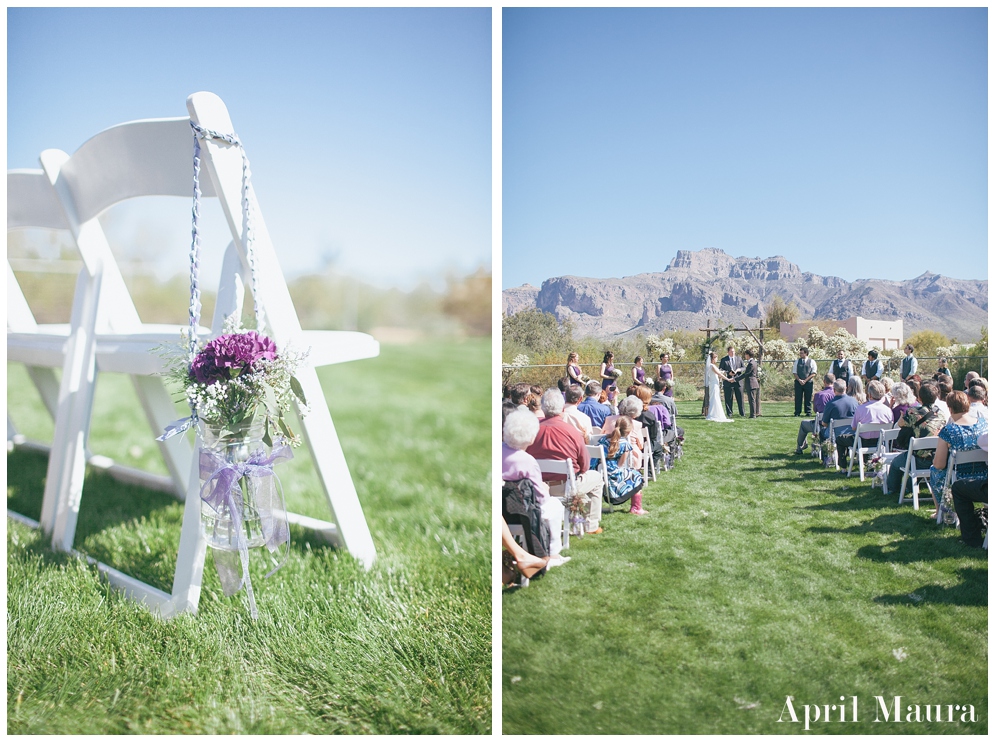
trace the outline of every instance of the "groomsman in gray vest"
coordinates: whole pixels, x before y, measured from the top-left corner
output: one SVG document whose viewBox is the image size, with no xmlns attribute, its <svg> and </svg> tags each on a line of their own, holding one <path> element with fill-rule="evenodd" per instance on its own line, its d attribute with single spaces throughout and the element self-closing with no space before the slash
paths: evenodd
<svg viewBox="0 0 995 742">
<path fill-rule="evenodd" d="M 755 419 L 759 410 L 760 386 L 758 375 L 758 364 L 751 351 L 747 349 L 744 352 L 744 366 L 737 375 L 737 380 L 740 380 L 743 384 L 749 405 L 750 412 L 749 419 Z"/>
<path fill-rule="evenodd" d="M 806 346 L 799 349 L 799 356 L 794 365 L 794 382 L 795 416 L 801 416 L 804 399 L 804 414 L 810 417 L 812 410 L 813 380 L 817 372 L 816 362 L 808 357 L 809 350 Z"/>
<path fill-rule="evenodd" d="M 730 418 L 733 414 L 732 401 L 734 395 L 737 402 L 739 413 L 741 417 L 745 416 L 744 412 L 741 381 L 737 378 L 730 381 L 737 372 L 743 368 L 743 359 L 735 355 L 735 347 L 731 345 L 727 347 L 727 356 L 722 358 L 718 367 L 727 374 L 722 380 L 726 413 Z"/>
<path fill-rule="evenodd" d="M 918 361 L 914 356 L 914 347 L 909 343 L 905 348 L 905 358 L 902 360 L 900 373 L 902 382 L 907 382 L 909 378 L 917 373 L 918 365 Z"/>
</svg>

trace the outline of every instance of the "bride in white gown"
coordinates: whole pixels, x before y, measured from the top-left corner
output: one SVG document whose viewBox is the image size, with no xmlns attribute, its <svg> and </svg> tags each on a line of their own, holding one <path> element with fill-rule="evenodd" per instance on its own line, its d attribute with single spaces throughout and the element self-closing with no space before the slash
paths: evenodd
<svg viewBox="0 0 995 742">
<path fill-rule="evenodd" d="M 705 379 L 709 397 L 709 405 L 706 420 L 717 422 L 733 422 L 725 416 L 722 400 L 720 378 L 725 374 L 716 366 L 717 356 L 716 352 L 711 352 L 707 361 Z"/>
</svg>

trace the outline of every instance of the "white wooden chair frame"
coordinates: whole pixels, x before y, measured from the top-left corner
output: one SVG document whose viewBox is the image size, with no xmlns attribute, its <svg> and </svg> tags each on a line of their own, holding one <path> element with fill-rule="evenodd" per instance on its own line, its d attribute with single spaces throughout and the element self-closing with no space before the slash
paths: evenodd
<svg viewBox="0 0 995 742">
<path fill-rule="evenodd" d="M 834 445 L 833 452 L 833 464 L 836 471 L 841 471 L 839 464 L 839 458 L 838 447 L 836 441 L 835 427 L 841 427 L 852 426 L 852 417 L 830 420 L 828 427 L 828 440 L 832 440 Z"/>
<path fill-rule="evenodd" d="M 604 447 L 599 444 L 587 444 L 586 448 L 589 459 L 598 461 L 596 468 L 602 475 L 603 482 L 602 493 L 603 502 L 607 504 L 607 512 L 612 512 L 612 506 L 610 500 L 610 491 L 608 482 L 607 461 Z"/>
<path fill-rule="evenodd" d="M 161 361 L 147 352 L 161 341 L 150 342 L 147 334 L 134 334 L 135 322 L 114 325 L 115 313 L 122 297 L 104 293 L 116 267 L 96 217 L 121 199 L 150 195 L 189 196 L 192 190 L 192 120 L 206 129 L 228 134 L 234 132 L 226 107 L 216 95 L 201 92 L 186 99 L 190 118 L 146 120 L 114 126 L 87 141 L 73 157 L 51 150 L 42 153 L 42 165 L 63 211 L 64 221 L 84 256 L 96 256 L 81 276 L 73 311 L 78 325 L 63 343 L 64 372 L 58 402 L 52 460 L 63 454 L 64 466 L 43 503 L 42 527 L 53 532 L 53 548 L 71 550 L 82 487 L 86 437 L 92 403 L 92 380 L 98 358 L 107 358 L 100 368 L 149 377 L 161 370 Z M 314 368 L 379 355 L 379 344 L 367 334 L 348 332 L 303 332 L 267 230 L 250 189 L 250 203 L 254 206 L 253 245 L 258 277 L 256 299 L 263 309 L 268 333 L 280 347 L 312 348 L 307 365 L 296 374 L 311 405 L 311 413 L 301 421 L 302 437 L 309 448 L 330 510 L 332 522 L 287 513 L 289 521 L 314 530 L 331 542 L 344 545 L 366 568 L 373 564 L 375 548 Z M 212 331 L 218 335 L 225 316 L 240 309 L 247 270 L 241 202 L 242 157 L 235 147 L 212 140 L 202 143 L 202 194 L 218 196 L 234 240 L 225 255 Z M 197 609 L 206 547 L 200 519 L 199 474 L 196 459 L 187 452 L 189 463 L 182 494 L 186 501 L 172 595 L 101 564 L 110 581 L 163 617 Z M 176 413 L 170 398 L 161 394 L 146 413 L 158 433 Z M 115 367 L 115 360 L 145 358 L 146 368 L 137 371 L 131 362 Z M 46 406 L 51 402 L 51 380 L 44 381 Z M 191 448 L 179 436 L 174 448 Z M 100 334 L 87 328 L 109 330 Z"/>
<path fill-rule="evenodd" d="M 653 444 L 650 437 L 649 429 L 645 424 L 642 428 L 643 452 L 643 476 L 644 482 L 656 481 L 656 469 L 655 462 L 653 458 Z"/>
<path fill-rule="evenodd" d="M 919 480 L 924 480 L 935 505 L 939 510 L 939 504 L 929 482 L 930 469 L 917 469 L 915 451 L 922 450 L 935 449 L 940 439 L 936 436 L 929 436 L 910 439 L 908 453 L 904 469 L 898 504 L 904 504 L 906 486 L 911 476 L 911 488 L 914 510 L 919 510 Z"/>
<path fill-rule="evenodd" d="M 879 445 L 879 438 L 875 439 L 873 445 L 865 446 L 861 434 L 869 432 L 881 432 L 892 428 L 894 424 L 874 423 L 859 423 L 854 433 L 854 441 L 851 447 L 847 473 L 848 479 L 852 472 L 855 456 L 858 464 L 860 482 L 865 481 L 865 468 L 864 455 L 876 451 Z"/>
<path fill-rule="evenodd" d="M 875 455 L 880 455 L 883 461 L 882 478 L 882 490 L 883 494 L 889 494 L 887 479 L 891 463 L 901 452 L 897 452 L 893 451 L 893 446 L 900 432 L 899 428 L 896 427 L 881 431 L 879 438 L 878 446 Z"/>
<path fill-rule="evenodd" d="M 957 480 L 957 466 L 964 465 L 970 463 L 985 463 L 987 467 L 988 454 L 985 450 L 979 448 L 970 450 L 950 450 L 948 454 L 948 460 L 945 477 L 948 478 L 949 484 L 952 487 Z M 941 508 L 937 507 L 936 521 L 939 525 L 942 521 L 942 515 Z M 955 524 L 959 525 L 959 519 L 955 514 Z"/>
<path fill-rule="evenodd" d="M 566 484 L 563 495 L 558 498 L 564 506 L 562 549 L 569 548 L 570 514 L 569 504 L 573 494 L 577 491 L 573 463 L 568 460 L 537 459 L 542 474 L 557 474 L 566 476 Z"/>
</svg>

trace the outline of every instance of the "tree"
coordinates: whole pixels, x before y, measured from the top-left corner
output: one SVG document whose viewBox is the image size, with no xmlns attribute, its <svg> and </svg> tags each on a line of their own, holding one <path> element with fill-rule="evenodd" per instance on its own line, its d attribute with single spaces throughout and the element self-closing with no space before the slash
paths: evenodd
<svg viewBox="0 0 995 742">
<path fill-rule="evenodd" d="M 451 277 L 447 278 L 448 292 L 442 301 L 442 309 L 444 313 L 455 318 L 461 322 L 469 334 L 480 336 L 491 335 L 491 271 L 480 268 L 474 274 L 461 278 Z"/>
<path fill-rule="evenodd" d="M 941 347 L 950 346 L 952 343 L 948 337 L 938 331 L 930 330 L 922 330 L 915 333 L 906 339 L 906 344 L 911 344 L 914 348 L 916 357 L 932 357 L 937 355 L 937 349 Z"/>
<path fill-rule="evenodd" d="M 799 319 L 800 311 L 793 301 L 786 303 L 781 296 L 776 294 L 771 297 L 765 308 L 766 322 L 768 327 L 779 331 L 781 321 L 790 324 L 795 322 Z"/>
<path fill-rule="evenodd" d="M 505 317 L 502 321 L 502 342 L 505 354 L 523 349 L 534 355 L 558 352 L 568 352 L 573 342 L 573 326 L 569 320 L 561 324 L 554 315 L 537 309 L 527 309 Z"/>
</svg>

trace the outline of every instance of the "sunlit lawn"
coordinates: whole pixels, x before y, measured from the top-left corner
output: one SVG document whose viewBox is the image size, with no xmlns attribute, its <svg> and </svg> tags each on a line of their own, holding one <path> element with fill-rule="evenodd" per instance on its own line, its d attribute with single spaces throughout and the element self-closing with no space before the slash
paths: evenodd
<svg viewBox="0 0 995 742">
<path fill-rule="evenodd" d="M 987 733 L 988 553 L 961 545 L 956 530 L 935 525 L 926 506 L 918 512 L 869 485 L 823 469 L 813 458 L 792 456 L 798 424 L 790 404 L 764 403 L 764 417 L 721 425 L 702 420 L 699 402 L 683 402 L 678 409 L 696 413 L 680 418 L 687 431 L 686 457 L 646 489 L 644 506 L 652 514 L 640 518 L 619 511 L 604 517 L 604 534 L 571 539 L 571 561 L 525 588 L 503 595 L 503 729 L 505 733 L 802 733 L 803 723 L 777 723 L 789 695 L 797 705 L 838 704 L 841 696 L 858 696 L 858 722 L 841 722 L 812 724 L 812 731 L 823 733 Z M 974 705 L 978 723 L 940 723 L 875 723 L 876 696 L 909 704 Z"/>
<path fill-rule="evenodd" d="M 225 599 L 209 557 L 198 615 L 160 621 L 104 584 L 93 569 L 74 557 L 52 553 L 39 533 L 8 519 L 7 719 L 9 733 L 83 734 L 92 733 L 487 733 L 491 720 L 490 393 L 490 341 L 384 346 L 379 358 L 322 370 L 321 379 L 379 555 L 375 566 L 367 573 L 349 555 L 293 530 L 290 562 L 269 581 L 252 571 L 261 619 L 251 622 L 242 593 Z M 183 510 L 171 496 L 122 484 L 92 471 L 86 479 L 76 543 L 79 550 L 169 592 L 171 587 Z M 91 448 L 128 464 L 166 473 L 127 378 L 106 374 L 98 383 Z M 47 457 L 20 450 L 8 455 L 8 508 L 38 519 Z M 52 428 L 22 368 L 8 365 L 9 413 L 27 435 L 50 441 Z M 292 510 L 323 518 L 328 514 L 305 450 L 279 471 Z"/>
</svg>

